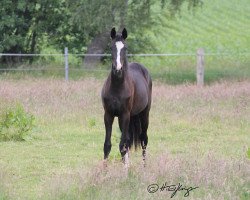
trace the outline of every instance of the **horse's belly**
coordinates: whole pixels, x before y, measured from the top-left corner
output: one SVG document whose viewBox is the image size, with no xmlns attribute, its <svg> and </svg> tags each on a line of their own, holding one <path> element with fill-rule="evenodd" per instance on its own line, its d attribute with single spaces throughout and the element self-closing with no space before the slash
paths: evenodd
<svg viewBox="0 0 250 200">
<path fill-rule="evenodd" d="M 136 115 L 140 113 L 145 109 L 147 105 L 145 103 L 145 106 L 143 107 L 138 108 L 138 107 L 134 109 L 132 109 L 131 113 L 131 117 L 132 116 Z"/>
<path fill-rule="evenodd" d="M 148 104 L 148 92 L 146 88 L 147 87 L 140 87 L 140 90 L 136 90 L 135 92 L 134 101 L 132 109 L 131 114 L 134 115 L 138 114 L 145 109 Z"/>
</svg>

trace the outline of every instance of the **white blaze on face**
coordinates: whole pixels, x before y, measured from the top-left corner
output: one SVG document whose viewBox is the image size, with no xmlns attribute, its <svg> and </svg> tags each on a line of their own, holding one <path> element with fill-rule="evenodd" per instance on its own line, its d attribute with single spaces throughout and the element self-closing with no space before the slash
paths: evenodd
<svg viewBox="0 0 250 200">
<path fill-rule="evenodd" d="M 115 43 L 117 50 L 117 56 L 116 60 L 117 68 L 115 69 L 119 70 L 123 67 L 122 66 L 120 58 L 120 54 L 121 50 L 124 46 L 124 44 L 120 41 L 119 41 Z"/>
</svg>

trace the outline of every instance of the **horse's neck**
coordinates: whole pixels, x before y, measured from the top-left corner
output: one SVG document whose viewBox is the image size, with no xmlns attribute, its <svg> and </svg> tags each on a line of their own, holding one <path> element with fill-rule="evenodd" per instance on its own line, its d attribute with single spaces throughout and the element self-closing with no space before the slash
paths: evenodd
<svg viewBox="0 0 250 200">
<path fill-rule="evenodd" d="M 121 77 L 117 77 L 113 72 L 112 70 L 111 72 L 111 85 L 115 87 L 122 86 L 124 84 L 125 80 L 128 75 L 128 63 L 126 58 L 125 63 L 124 67 L 123 65 L 124 68 L 122 74 L 122 76 Z"/>
</svg>

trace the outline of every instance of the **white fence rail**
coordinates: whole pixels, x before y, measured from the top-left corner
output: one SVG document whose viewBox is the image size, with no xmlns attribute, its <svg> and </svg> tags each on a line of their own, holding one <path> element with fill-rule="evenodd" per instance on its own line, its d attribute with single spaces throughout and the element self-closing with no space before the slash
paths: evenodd
<svg viewBox="0 0 250 200">
<path fill-rule="evenodd" d="M 227 53 L 205 53 L 204 49 L 200 48 L 201 49 L 198 49 L 196 53 L 173 53 L 151 54 L 127 54 L 127 56 L 132 57 L 161 57 L 182 56 L 192 56 L 192 57 L 196 56 L 196 79 L 197 85 L 202 86 L 204 85 L 204 80 L 205 56 L 229 56 L 233 54 Z M 110 54 L 69 54 L 67 46 L 64 50 L 64 54 L 26 54 L 18 53 L 20 54 L 10 53 L 0 53 L 0 58 L 4 56 L 7 57 L 59 57 L 64 58 L 64 62 L 65 68 L 64 66 L 65 80 L 68 81 L 69 79 L 69 74 L 70 68 L 69 63 L 69 56 L 83 56 L 81 57 L 88 56 L 98 57 L 102 56 L 109 57 L 112 55 Z M 44 70 L 44 68 L 0 68 L 0 71 L 39 71 Z M 240 56 L 249 55 L 250 55 L 250 53 L 245 52 L 247 53 L 242 53 L 236 54 Z M 53 70 L 60 70 L 63 68 L 53 68 Z M 99 68 L 98 71 L 100 71 Z"/>
</svg>

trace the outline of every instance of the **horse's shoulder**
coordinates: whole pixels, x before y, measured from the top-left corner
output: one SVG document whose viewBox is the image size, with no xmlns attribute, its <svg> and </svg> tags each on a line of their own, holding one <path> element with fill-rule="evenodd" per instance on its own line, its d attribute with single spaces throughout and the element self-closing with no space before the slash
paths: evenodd
<svg viewBox="0 0 250 200">
<path fill-rule="evenodd" d="M 105 81 L 102 88 L 101 95 L 103 98 L 106 96 L 109 90 L 111 82 L 111 79 L 110 74 L 107 79 Z"/>
<path fill-rule="evenodd" d="M 142 64 L 134 62 L 130 63 L 129 64 L 129 69 L 132 74 L 132 75 L 136 76 L 138 73 L 142 75 L 143 75 L 143 77 L 147 80 L 151 79 L 150 78 L 149 72 L 148 71 Z"/>
<path fill-rule="evenodd" d="M 139 63 L 135 62 L 131 62 L 130 64 L 129 62 L 129 68 L 134 69 L 139 69 L 143 66 Z"/>
<path fill-rule="evenodd" d="M 148 73 L 147 68 L 146 70 L 146 66 L 145 68 L 142 64 L 135 62 L 131 62 L 133 63 L 129 63 L 129 67 L 131 70 L 135 70 L 142 71 L 145 73 Z"/>
</svg>

